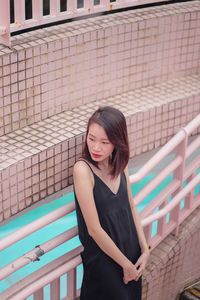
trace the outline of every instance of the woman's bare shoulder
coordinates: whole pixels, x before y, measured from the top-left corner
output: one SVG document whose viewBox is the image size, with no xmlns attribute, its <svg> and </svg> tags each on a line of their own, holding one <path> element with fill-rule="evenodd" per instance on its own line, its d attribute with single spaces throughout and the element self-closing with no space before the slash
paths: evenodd
<svg viewBox="0 0 200 300">
<path fill-rule="evenodd" d="M 78 160 L 74 165 L 73 170 L 73 174 L 74 178 L 80 178 L 80 177 L 85 180 L 86 179 L 92 179 L 93 177 L 93 175 L 90 168 L 89 163 L 84 160 Z"/>
</svg>

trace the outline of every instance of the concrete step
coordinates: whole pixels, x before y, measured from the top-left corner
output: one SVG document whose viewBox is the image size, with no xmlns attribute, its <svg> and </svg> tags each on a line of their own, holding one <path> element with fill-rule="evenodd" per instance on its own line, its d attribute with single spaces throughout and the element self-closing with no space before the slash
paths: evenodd
<svg viewBox="0 0 200 300">
<path fill-rule="evenodd" d="M 198 282 L 193 285 L 185 289 L 181 294 L 179 300 L 196 300 L 200 299 L 200 282 Z"/>
<path fill-rule="evenodd" d="M 120 109 L 125 114 L 127 121 L 129 136 L 131 157 L 152 150 L 164 144 L 173 136 L 177 129 L 184 126 L 200 112 L 200 75 L 194 75 L 168 81 L 163 83 L 134 90 L 99 101 L 91 102 L 74 109 L 60 113 L 44 120 L 0 137 L 0 179 L 2 183 L 0 193 L 0 221 L 9 217 L 35 202 L 71 184 L 72 182 L 72 168 L 74 163 L 80 155 L 88 118 L 94 110 L 100 106 L 110 105 Z"/>
</svg>

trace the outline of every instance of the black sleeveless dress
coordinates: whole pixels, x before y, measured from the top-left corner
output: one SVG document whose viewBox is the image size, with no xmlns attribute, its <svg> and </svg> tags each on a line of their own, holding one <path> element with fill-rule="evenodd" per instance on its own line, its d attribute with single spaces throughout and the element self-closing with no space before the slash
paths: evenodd
<svg viewBox="0 0 200 300">
<path fill-rule="evenodd" d="M 84 251 L 81 254 L 84 269 L 80 300 L 141 300 L 141 278 L 137 281 L 131 281 L 126 285 L 123 281 L 123 268 L 119 265 L 101 250 L 94 240 L 89 236 L 85 222 L 75 194 L 76 211 L 78 224 L 79 236 L 81 242 L 84 247 Z M 100 221 L 102 227 L 112 239 L 118 247 L 125 255 L 130 260 L 135 264 L 141 254 L 141 250 L 139 245 L 138 238 L 128 198 L 126 178 L 124 173 L 121 174 L 120 185 L 117 193 L 115 195 L 104 182 L 96 175 L 88 164 L 94 176 L 94 180 L 95 182 L 93 191 L 96 207 Z"/>
</svg>

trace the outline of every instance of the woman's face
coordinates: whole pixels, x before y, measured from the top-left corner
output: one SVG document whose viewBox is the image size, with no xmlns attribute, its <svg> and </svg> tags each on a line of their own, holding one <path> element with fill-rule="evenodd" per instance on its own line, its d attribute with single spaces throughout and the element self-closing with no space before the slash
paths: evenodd
<svg viewBox="0 0 200 300">
<path fill-rule="evenodd" d="M 87 144 L 90 155 L 92 159 L 96 162 L 101 162 L 108 159 L 112 153 L 114 149 L 114 145 L 110 142 L 103 127 L 96 123 L 92 123 L 89 127 L 89 129 L 87 137 Z"/>
</svg>

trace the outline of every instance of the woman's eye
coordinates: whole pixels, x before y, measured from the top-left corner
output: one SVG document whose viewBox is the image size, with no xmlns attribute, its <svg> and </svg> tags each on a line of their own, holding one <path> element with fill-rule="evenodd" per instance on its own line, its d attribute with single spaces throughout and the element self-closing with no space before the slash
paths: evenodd
<svg viewBox="0 0 200 300">
<path fill-rule="evenodd" d="M 94 139 L 90 137 L 89 138 L 90 141 L 94 141 Z"/>
<path fill-rule="evenodd" d="M 107 142 L 101 142 L 104 144 L 110 144 Z"/>
</svg>

